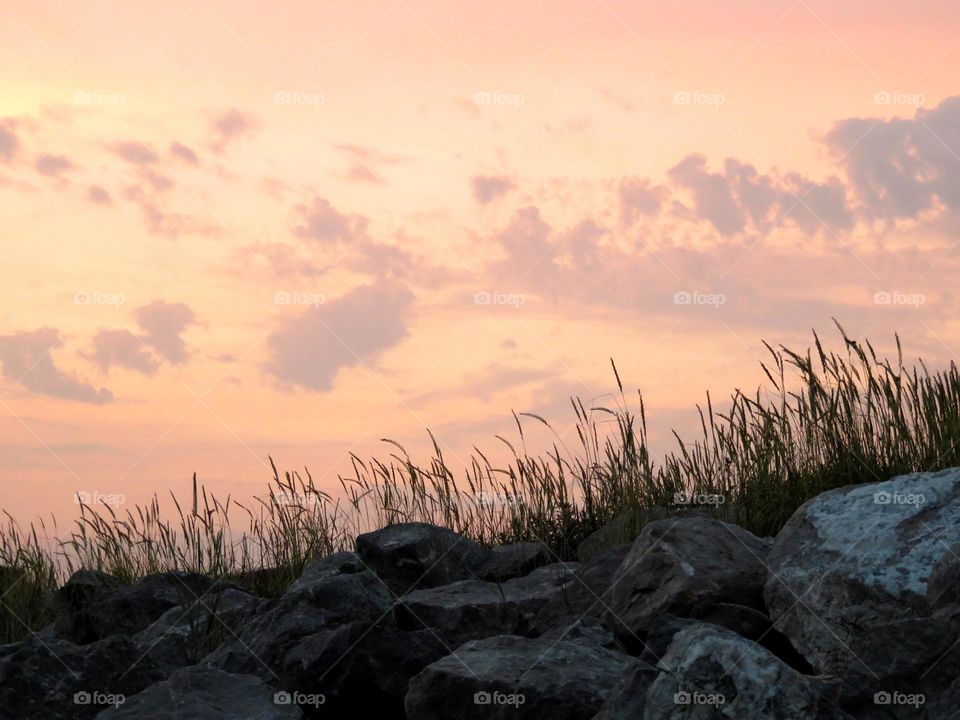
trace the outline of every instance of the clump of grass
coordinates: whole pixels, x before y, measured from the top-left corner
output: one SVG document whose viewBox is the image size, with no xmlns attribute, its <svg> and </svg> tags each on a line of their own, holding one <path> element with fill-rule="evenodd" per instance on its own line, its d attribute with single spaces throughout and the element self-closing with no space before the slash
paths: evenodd
<svg viewBox="0 0 960 720">
<path fill-rule="evenodd" d="M 78 567 L 103 570 L 131 582 L 149 573 L 178 569 L 238 580 L 262 595 L 278 595 L 312 558 L 351 548 L 356 534 L 397 522 L 418 521 L 442 525 L 487 544 L 532 540 L 546 544 L 555 558 L 573 559 L 582 540 L 617 517 L 635 532 L 659 508 L 675 507 L 677 495 L 708 495 L 724 499 L 723 516 L 762 536 L 775 534 L 800 504 L 821 492 L 839 486 L 884 480 L 898 474 L 960 465 L 960 376 L 955 365 L 933 373 L 923 364 L 906 368 L 898 337 L 896 363 L 877 357 L 872 344 L 851 339 L 838 324 L 844 351 L 828 353 L 814 333 L 814 347 L 802 353 L 766 345 L 770 359 L 762 365 L 771 387 L 748 394 L 735 390 L 725 412 L 717 412 L 709 395 L 700 411 L 702 435 L 689 443 L 676 434 L 677 449 L 654 461 L 648 449 L 646 411 L 640 394 L 634 413 L 613 364 L 618 391 L 610 406 L 586 407 L 580 399 L 571 399 L 579 444 L 572 451 L 555 431 L 553 446 L 540 454 L 527 451 L 524 425 L 534 422 L 554 431 L 547 419 L 528 413 L 513 414 L 519 435 L 515 444 L 500 436 L 511 458 L 498 468 L 476 446 L 467 467 L 455 473 L 433 436 L 433 455 L 425 465 L 415 462 L 400 444 L 388 440 L 392 450 L 383 458 L 351 457 L 352 475 L 339 477 L 344 496 L 338 499 L 316 487 L 309 471 L 279 473 L 275 465 L 267 494 L 248 506 L 215 497 L 194 479 L 191 506 L 184 509 L 172 495 L 177 514 L 164 518 L 157 498 L 118 517 L 113 508 L 83 505 L 74 530 L 54 551 L 44 545 L 35 527 L 23 532 L 10 517 L 0 539 L 0 642 L 18 638 L 44 621 L 42 597 Z"/>
</svg>

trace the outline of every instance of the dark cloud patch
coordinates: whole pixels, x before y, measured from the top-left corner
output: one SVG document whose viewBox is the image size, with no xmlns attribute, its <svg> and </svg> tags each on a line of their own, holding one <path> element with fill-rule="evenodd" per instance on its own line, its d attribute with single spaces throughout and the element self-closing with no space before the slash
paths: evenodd
<svg viewBox="0 0 960 720">
<path fill-rule="evenodd" d="M 316 197 L 309 205 L 299 204 L 295 209 L 298 215 L 300 223 L 294 227 L 294 233 L 299 237 L 327 244 L 348 243 L 357 240 L 365 235 L 368 223 L 366 217 L 339 213 L 326 198 Z"/>
<path fill-rule="evenodd" d="M 254 116 L 242 112 L 236 109 L 231 109 L 218 116 L 214 121 L 212 127 L 212 135 L 210 146 L 216 153 L 221 153 L 236 140 L 251 134 L 259 127 L 259 123 Z"/>
<path fill-rule="evenodd" d="M 0 120 L 0 159 L 8 162 L 14 159 L 20 148 L 20 142 L 19 138 L 14 131 L 14 122 L 10 119 Z"/>
<path fill-rule="evenodd" d="M 505 195 L 515 188 L 515 182 L 507 176 L 477 175 L 471 178 L 471 186 L 473 195 L 476 201 L 484 205 L 488 204 Z"/>
<path fill-rule="evenodd" d="M 919 109 L 912 119 L 849 118 L 836 123 L 826 136 L 825 143 L 845 169 L 850 184 L 863 205 L 863 211 L 869 218 L 913 218 L 940 203 L 952 210 L 960 209 L 960 95 L 945 100 L 933 109 Z"/>
<path fill-rule="evenodd" d="M 359 287 L 336 299 L 319 306 L 306 309 L 296 315 L 282 319 L 268 339 L 270 357 L 264 367 L 282 386 L 329 392 L 341 368 L 374 364 L 388 350 L 408 335 L 407 313 L 414 299 L 413 293 L 400 283 L 387 281 L 378 284 Z"/>
<path fill-rule="evenodd" d="M 37 156 L 34 165 L 34 169 L 39 173 L 46 176 L 58 177 L 63 173 L 69 170 L 73 167 L 73 163 L 66 156 L 53 155 L 44 153 Z"/>
<path fill-rule="evenodd" d="M 663 200 L 667 193 L 666 188 L 659 186 L 654 186 L 649 180 L 642 178 L 629 177 L 622 180 L 619 187 L 619 194 L 621 221 L 626 225 L 630 225 L 640 217 L 654 217 L 659 213 Z"/>
<path fill-rule="evenodd" d="M 93 352 L 87 356 L 98 365 L 103 371 L 108 372 L 111 367 L 118 366 L 134 370 L 148 376 L 153 375 L 158 368 L 158 362 L 145 344 L 144 340 L 128 330 L 101 330 L 93 339 Z"/>
<path fill-rule="evenodd" d="M 721 174 L 708 171 L 706 158 L 699 154 L 692 154 L 668 171 L 669 176 L 674 182 L 687 189 L 692 195 L 697 216 L 711 223 L 721 235 L 729 236 L 741 232 L 745 227 L 745 217 L 733 194 L 727 178 Z"/>
<path fill-rule="evenodd" d="M 181 364 L 187 360 L 189 356 L 185 343 L 181 336 L 185 329 L 196 322 L 195 313 L 184 303 L 169 303 L 159 300 L 138 309 L 135 314 L 138 323 L 145 333 L 142 337 L 143 342 L 172 364 Z"/>
<path fill-rule="evenodd" d="M 169 154 L 175 158 L 191 166 L 195 166 L 199 165 L 199 158 L 195 152 L 189 147 L 178 142 L 173 142 L 169 147 Z"/>
<path fill-rule="evenodd" d="M 110 194 L 103 188 L 97 185 L 88 186 L 87 199 L 92 203 L 102 205 L 108 205 L 112 204 L 112 200 Z"/>
<path fill-rule="evenodd" d="M 127 162 L 140 166 L 149 165 L 158 162 L 159 158 L 157 154 L 152 147 L 144 143 L 135 141 L 127 141 L 114 144 L 113 149 L 114 153 Z"/>
<path fill-rule="evenodd" d="M 0 336 L 0 365 L 7 380 L 34 392 L 52 397 L 96 404 L 106 404 L 114 399 L 112 393 L 106 388 L 96 388 L 89 383 L 66 373 L 56 366 L 51 355 L 51 351 L 62 346 L 58 330 L 53 328 L 42 328 L 34 331 Z"/>
</svg>

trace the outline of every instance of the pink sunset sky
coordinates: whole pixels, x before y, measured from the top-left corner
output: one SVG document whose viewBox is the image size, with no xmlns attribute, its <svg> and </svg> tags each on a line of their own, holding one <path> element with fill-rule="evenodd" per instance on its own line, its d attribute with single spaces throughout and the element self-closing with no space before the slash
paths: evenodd
<svg viewBox="0 0 960 720">
<path fill-rule="evenodd" d="M 422 456 L 433 429 L 452 467 L 465 466 L 471 445 L 493 450 L 495 433 L 511 433 L 511 410 L 542 413 L 571 444 L 569 395 L 602 405 L 615 388 L 609 357 L 630 389 L 642 390 L 655 442 L 666 448 L 670 426 L 694 430 L 695 403 L 761 385 L 762 340 L 806 348 L 813 329 L 836 341 L 831 318 L 888 351 L 898 331 L 910 360 L 922 355 L 932 368 L 960 357 L 957 286 L 960 195 L 960 5 L 954 1 L 745 0 L 657 3 L 616 0 L 529 2 L 375 0 L 356 3 L 29 1 L 0 4 L 0 269 L 0 483 L 3 508 L 25 522 L 40 514 L 73 519 L 75 492 L 123 496 L 128 504 L 189 487 L 192 472 L 217 493 L 245 497 L 265 489 L 271 453 L 281 468 L 307 467 L 328 488 L 350 469 L 346 454 L 384 452 L 380 438 L 391 437 Z"/>
</svg>

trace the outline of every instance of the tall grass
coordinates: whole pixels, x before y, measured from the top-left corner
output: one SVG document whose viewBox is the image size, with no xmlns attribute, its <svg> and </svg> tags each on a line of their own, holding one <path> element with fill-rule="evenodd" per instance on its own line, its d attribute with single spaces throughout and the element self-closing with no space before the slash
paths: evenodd
<svg viewBox="0 0 960 720">
<path fill-rule="evenodd" d="M 548 420 L 528 413 L 513 414 L 518 433 L 513 443 L 498 435 L 510 457 L 500 468 L 475 446 L 468 466 L 455 473 L 435 439 L 433 455 L 425 465 L 416 462 L 393 440 L 387 457 L 365 459 L 351 455 L 352 474 L 341 478 L 339 498 L 317 488 L 309 471 L 279 473 L 275 465 L 267 494 L 248 506 L 210 495 L 195 479 L 189 508 L 171 496 L 176 512 L 165 519 L 157 499 L 119 515 L 110 507 L 81 506 L 81 515 L 69 536 L 52 546 L 45 544 L 46 528 L 22 530 L 9 516 L 0 538 L 0 642 L 17 638 L 45 622 L 43 596 L 79 567 L 101 570 L 131 581 L 149 573 L 177 569 L 236 579 L 264 594 L 279 594 L 311 558 L 352 547 L 355 534 L 396 522 L 421 521 L 445 526 L 488 544 L 530 540 L 544 542 L 556 557 L 573 559 L 582 540 L 614 518 L 643 517 L 642 510 L 675 505 L 679 495 L 721 497 L 728 518 L 762 536 L 774 534 L 803 501 L 834 487 L 883 480 L 898 474 L 960 465 L 960 376 L 955 365 L 933 373 L 922 363 L 906 368 L 898 337 L 896 363 L 878 357 L 869 341 L 853 341 L 838 324 L 844 350 L 827 353 L 815 333 L 813 347 L 802 353 L 766 345 L 770 359 L 761 365 L 770 385 L 751 394 L 734 391 L 725 412 L 716 411 L 709 395 L 700 412 L 702 435 L 687 442 L 675 433 L 678 448 L 655 461 L 648 450 L 646 412 L 640 395 L 633 410 L 614 365 L 613 370 L 619 392 L 609 407 L 589 407 L 571 398 L 578 440 L 573 451 L 555 431 L 552 446 L 537 454 L 527 451 L 525 427 L 531 422 L 553 430 Z"/>
</svg>

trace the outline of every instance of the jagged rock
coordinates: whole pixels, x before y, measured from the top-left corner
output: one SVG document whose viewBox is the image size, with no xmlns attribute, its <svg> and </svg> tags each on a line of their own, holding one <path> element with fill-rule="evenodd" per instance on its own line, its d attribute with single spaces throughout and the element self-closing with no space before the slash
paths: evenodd
<svg viewBox="0 0 960 720">
<path fill-rule="evenodd" d="M 960 542 L 960 468 L 938 472 L 901 476 L 885 482 L 840 488 L 817 496 L 800 507 L 777 536 L 769 562 L 774 573 L 765 586 L 765 599 L 774 622 L 817 671 L 844 677 L 847 702 L 870 702 L 874 692 L 895 689 L 904 693 L 943 687 L 960 673 L 956 626 L 957 562 L 950 549 Z"/>
<path fill-rule="evenodd" d="M 615 687 L 593 720 L 643 720 L 647 690 L 658 675 L 658 671 L 648 664 L 642 663 L 633 670 L 620 685 Z"/>
<path fill-rule="evenodd" d="M 635 541 L 618 571 L 620 576 L 612 592 L 611 608 L 617 624 L 617 632 L 625 643 L 633 643 L 644 634 L 658 616 L 668 613 L 681 617 L 698 618 L 713 622 L 711 615 L 723 614 L 721 604 L 763 611 L 762 590 L 768 573 L 765 563 L 768 547 L 761 539 L 735 525 L 697 515 L 656 521 L 647 525 Z"/>
<path fill-rule="evenodd" d="M 335 575 L 341 575 L 359 573 L 368 570 L 356 553 L 348 551 L 343 551 L 323 558 L 317 559 L 307 564 L 300 577 L 291 583 L 286 590 L 286 594 L 290 595 L 308 591 L 313 584 Z"/>
<path fill-rule="evenodd" d="M 123 705 L 103 711 L 96 716 L 96 720 L 139 720 L 146 718 L 153 720 L 297 720 L 303 716 L 299 706 L 293 704 L 294 698 L 275 692 L 255 676 L 232 674 L 213 668 L 193 666 L 178 670 L 166 680 L 155 684 L 126 701 Z"/>
<path fill-rule="evenodd" d="M 405 706 L 408 717 L 426 720 L 510 718 L 516 720 L 527 718 L 550 718 L 554 720 L 585 720 L 592 717 L 627 673 L 639 666 L 639 661 L 626 655 L 602 648 L 575 642 L 525 638 L 506 635 L 466 643 L 451 654 L 429 665 L 410 681 Z"/>
<path fill-rule="evenodd" d="M 334 572 L 332 563 L 329 573 L 316 570 L 312 580 L 296 586 L 244 623 L 237 633 L 237 637 L 224 642 L 220 647 L 204 659 L 204 663 L 235 673 L 254 674 L 268 681 L 275 680 L 281 673 L 285 655 L 304 637 L 336 626 L 354 622 L 365 622 L 372 625 L 392 618 L 393 597 L 383 583 L 369 571 L 353 572 L 353 566 L 344 566 L 345 572 Z"/>
<path fill-rule="evenodd" d="M 408 632 L 387 626 L 371 626 L 366 623 L 354 623 L 305 637 L 287 653 L 283 660 L 280 683 L 285 690 L 322 694 L 325 698 L 321 717 L 389 718 L 403 717 L 403 703 L 409 680 L 429 664 L 448 654 L 450 650 L 433 632 L 426 630 Z"/>
<path fill-rule="evenodd" d="M 95 571 L 79 571 L 56 593 L 54 604 L 57 615 L 50 631 L 51 636 L 83 644 L 95 641 L 113 635 L 132 635 L 148 627 L 172 607 L 201 598 L 210 593 L 237 586 L 196 573 L 168 572 L 149 575 L 134 585 L 123 585 L 117 578 Z"/>
<path fill-rule="evenodd" d="M 120 702 L 163 678 L 164 674 L 129 638 L 114 636 L 82 646 L 65 640 L 32 635 L 21 642 L 0 646 L 0 718 L 42 718 L 46 720 L 84 720 L 92 718 L 110 704 Z"/>
<path fill-rule="evenodd" d="M 534 542 L 522 542 L 491 547 L 492 556 L 480 574 L 481 579 L 494 582 L 501 582 L 509 579 L 523 576 L 528 574 L 537 568 L 546 565 L 550 562 L 550 556 L 543 544 Z"/>
<path fill-rule="evenodd" d="M 740 720 L 848 720 L 849 716 L 836 705 L 834 696 L 838 688 L 834 684 L 805 676 L 792 669 L 762 647 L 729 630 L 710 624 L 700 623 L 678 631 L 657 667 L 662 671 L 647 689 L 643 715 L 644 720 L 678 720 L 698 718 L 725 718 Z"/>
<path fill-rule="evenodd" d="M 161 666 L 170 670 L 194 664 L 218 647 L 220 643 L 234 638 L 242 623 L 267 607 L 270 603 L 263 599 L 238 590 L 227 589 L 219 593 L 210 594 L 186 606 L 180 605 L 170 609 L 154 623 L 132 637 L 138 646 Z"/>
<path fill-rule="evenodd" d="M 443 586 L 417 590 L 402 597 L 395 608 L 398 626 L 408 629 L 420 629 L 426 626 L 438 633 L 450 647 L 455 647 L 468 640 L 504 634 L 512 634 L 532 636 L 544 631 L 560 617 L 574 611 L 565 600 L 565 589 L 573 580 L 578 565 L 569 563 L 557 563 L 537 569 L 525 576 L 512 579 L 500 584 L 475 580 L 466 580 Z"/>
<path fill-rule="evenodd" d="M 623 652 L 624 650 L 611 630 L 601 619 L 590 616 L 576 616 L 570 615 L 558 619 L 553 626 L 549 628 L 538 637 L 545 640 L 577 642 L 585 644 Z"/>
<path fill-rule="evenodd" d="M 598 617 L 605 617 L 609 614 L 612 601 L 613 587 L 622 576 L 620 567 L 632 547 L 629 543 L 611 547 L 596 553 L 580 568 L 574 581 L 569 584 L 568 592 L 571 603 L 577 613 L 587 614 Z"/>
<path fill-rule="evenodd" d="M 480 576 L 491 561 L 492 551 L 467 538 L 448 529 L 421 523 L 403 523 L 389 526 L 380 530 L 358 536 L 356 540 L 357 553 L 363 562 L 398 596 L 414 590 L 434 587 Z"/>
</svg>

